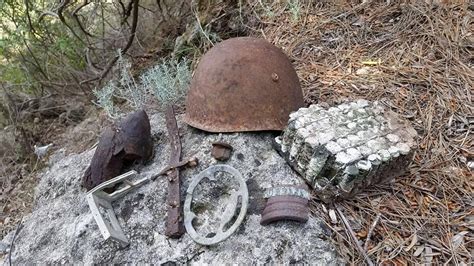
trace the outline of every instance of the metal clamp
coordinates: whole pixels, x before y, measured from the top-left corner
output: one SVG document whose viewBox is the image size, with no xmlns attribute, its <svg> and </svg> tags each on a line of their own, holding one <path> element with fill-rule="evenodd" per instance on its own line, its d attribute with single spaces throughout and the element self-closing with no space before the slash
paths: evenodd
<svg viewBox="0 0 474 266">
<path fill-rule="evenodd" d="M 212 245 L 220 242 L 226 239 L 235 232 L 242 222 L 246 214 L 248 205 L 248 190 L 245 181 L 239 171 L 232 167 L 227 165 L 215 165 L 206 169 L 193 178 L 187 190 L 187 193 L 184 205 L 184 224 L 187 231 L 191 238 L 196 242 L 202 245 Z M 226 206 L 225 211 L 221 214 L 222 221 L 215 235 L 211 237 L 206 237 L 198 234 L 192 225 L 192 221 L 197 217 L 196 214 L 191 211 L 191 205 L 194 191 L 198 184 L 206 177 L 213 177 L 216 172 L 225 172 L 231 174 L 239 182 L 239 189 L 230 195 L 230 203 Z M 234 223 L 224 232 L 224 228 L 233 218 L 238 206 L 239 198 L 241 199 L 240 211 Z"/>
<path fill-rule="evenodd" d="M 90 209 L 102 235 L 105 240 L 112 239 L 118 242 L 123 246 L 127 246 L 129 242 L 120 226 L 112 206 L 112 202 L 122 197 L 130 191 L 139 187 L 149 181 L 149 179 L 145 178 L 135 181 L 129 180 L 136 175 L 136 171 L 133 170 L 109 180 L 95 187 L 87 193 L 86 198 Z M 104 189 L 112 187 L 121 182 L 125 185 L 111 193 L 104 192 Z M 105 214 L 107 219 L 104 219 L 100 211 L 100 207 L 105 208 Z"/>
</svg>

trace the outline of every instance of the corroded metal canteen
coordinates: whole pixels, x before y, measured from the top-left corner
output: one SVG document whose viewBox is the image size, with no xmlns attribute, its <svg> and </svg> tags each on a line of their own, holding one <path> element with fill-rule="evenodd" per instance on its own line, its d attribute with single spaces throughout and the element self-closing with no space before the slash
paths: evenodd
<svg viewBox="0 0 474 266">
<path fill-rule="evenodd" d="M 187 190 L 187 193 L 184 205 L 184 224 L 187 232 L 194 241 L 202 245 L 211 245 L 216 244 L 226 239 L 236 231 L 242 222 L 246 214 L 248 205 L 248 190 L 245 181 L 240 173 L 233 167 L 226 165 L 215 165 L 206 169 L 193 178 Z M 195 189 L 202 180 L 206 177 L 210 178 L 213 177 L 216 172 L 225 172 L 232 175 L 237 181 L 239 185 L 239 189 L 231 194 L 229 202 L 224 211 L 220 216 L 221 222 L 217 231 L 214 236 L 208 237 L 198 234 L 192 224 L 193 220 L 197 217 L 196 214 L 191 211 L 191 205 L 193 198 L 193 194 Z M 229 223 L 234 219 L 237 209 L 240 210 L 235 221 L 228 229 L 224 231 L 228 223 Z M 239 208 L 239 201 L 241 203 Z"/>
<path fill-rule="evenodd" d="M 218 44 L 208 51 L 201 59 L 194 74 L 186 101 L 186 109 L 185 122 L 193 127 L 212 132 L 233 132 L 271 130 L 283 130 L 287 123 L 290 113 L 297 110 L 304 105 L 303 96 L 299 81 L 296 72 L 287 56 L 280 49 L 263 39 L 247 37 L 240 37 L 226 40 Z"/>
</svg>

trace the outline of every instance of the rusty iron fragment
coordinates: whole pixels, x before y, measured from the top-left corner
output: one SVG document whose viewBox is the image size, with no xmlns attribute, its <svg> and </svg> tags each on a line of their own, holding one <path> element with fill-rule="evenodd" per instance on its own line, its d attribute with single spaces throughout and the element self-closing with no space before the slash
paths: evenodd
<svg viewBox="0 0 474 266">
<path fill-rule="evenodd" d="M 117 125 L 106 129 L 101 136 L 92 160 L 83 177 L 82 184 L 88 191 L 100 184 L 121 174 L 125 167 L 130 165 L 135 162 L 143 163 L 151 158 L 153 153 L 153 144 L 151 134 L 149 119 L 144 109 L 130 114 L 122 121 Z"/>
<path fill-rule="evenodd" d="M 199 129 L 212 132 L 233 132 L 271 130 L 283 130 L 287 123 L 289 114 L 304 105 L 302 90 L 296 73 L 290 61 L 281 49 L 263 39 L 248 37 L 240 37 L 226 40 L 216 45 L 205 54 L 201 59 L 194 74 L 186 101 L 186 109 L 185 122 L 190 125 Z"/>
<path fill-rule="evenodd" d="M 279 196 L 268 199 L 266 206 L 262 214 L 261 225 L 266 225 L 276 221 L 289 220 L 305 223 L 308 219 L 308 200 L 302 198 L 291 196 Z"/>
<path fill-rule="evenodd" d="M 178 167 L 168 169 L 167 173 L 168 179 L 168 192 L 167 201 L 168 209 L 166 221 L 166 227 L 165 236 L 172 238 L 179 238 L 185 231 L 183 223 L 182 208 L 180 189 L 180 185 L 179 171 Z M 180 164 L 181 150 L 181 143 L 173 106 L 169 106 L 166 110 L 166 124 L 169 134 L 171 149 L 171 154 L 169 162 L 170 167 L 171 166 Z"/>
<path fill-rule="evenodd" d="M 221 161 L 225 161 L 229 159 L 233 150 L 233 148 L 230 144 L 223 142 L 214 142 L 213 144 L 212 142 L 212 147 L 211 156 L 217 160 Z"/>
<path fill-rule="evenodd" d="M 277 221 L 290 220 L 305 223 L 308 219 L 309 211 L 308 207 L 309 193 L 305 189 L 293 187 L 279 187 L 270 189 L 270 192 L 266 192 L 266 196 L 268 199 L 265 208 L 262 213 L 262 217 L 260 223 L 262 225 L 266 225 Z"/>
<path fill-rule="evenodd" d="M 153 181 L 160 176 L 165 175 L 166 175 L 171 171 L 174 169 L 183 168 L 188 166 L 190 167 L 194 167 L 198 165 L 199 161 L 196 157 L 190 157 L 192 158 L 188 158 L 177 163 L 176 164 L 167 166 L 157 174 L 154 175 L 149 178 Z"/>
</svg>

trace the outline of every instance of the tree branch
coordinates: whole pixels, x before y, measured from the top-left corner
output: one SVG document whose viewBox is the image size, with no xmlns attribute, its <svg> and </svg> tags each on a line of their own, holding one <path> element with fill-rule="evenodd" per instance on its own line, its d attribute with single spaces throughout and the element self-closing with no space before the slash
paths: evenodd
<svg viewBox="0 0 474 266">
<path fill-rule="evenodd" d="M 23 42 L 27 49 L 29 53 L 33 59 L 35 63 L 36 64 L 34 64 L 42 75 L 47 79 L 49 79 L 48 75 L 44 72 L 38 60 L 29 46 L 25 39 L 23 37 Z M 22 55 L 21 52 L 20 54 Z"/>
<path fill-rule="evenodd" d="M 84 42 L 81 37 L 77 35 L 77 34 L 74 30 L 66 21 L 65 17 L 63 16 L 63 12 L 70 3 L 70 0 L 63 0 L 58 8 L 58 9 L 57 13 L 59 18 L 63 23 L 71 32 L 77 39 L 84 43 Z"/>
<path fill-rule="evenodd" d="M 136 30 L 138 22 L 138 20 L 139 0 L 133 0 L 133 9 L 132 26 L 131 33 L 129 37 L 128 41 L 124 48 L 121 51 L 121 55 L 123 55 L 128 51 L 132 44 L 136 34 Z M 119 56 L 115 56 L 107 65 L 104 70 L 99 76 L 86 80 L 83 81 L 79 84 L 83 84 L 88 83 L 93 81 L 102 80 L 110 71 L 113 66 L 117 61 L 119 58 Z"/>
<path fill-rule="evenodd" d="M 26 14 L 28 22 L 29 27 L 32 33 L 36 33 L 36 32 L 32 24 L 32 23 L 29 10 L 29 1 L 27 0 L 23 1 L 25 2 L 25 6 Z"/>
<path fill-rule="evenodd" d="M 93 35 L 87 31 L 86 30 L 84 26 L 82 24 L 79 19 L 78 13 L 80 10 L 81 9 L 89 4 L 88 0 L 84 0 L 84 2 L 75 9 L 72 13 L 72 15 L 75 19 L 79 27 L 84 34 L 91 37 L 94 37 L 94 35 Z"/>
</svg>

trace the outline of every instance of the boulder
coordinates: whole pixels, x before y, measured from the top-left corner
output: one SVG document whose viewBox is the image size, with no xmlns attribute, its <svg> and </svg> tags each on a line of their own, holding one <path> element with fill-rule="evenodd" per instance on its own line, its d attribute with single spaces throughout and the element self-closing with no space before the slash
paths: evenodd
<svg viewBox="0 0 474 266">
<path fill-rule="evenodd" d="M 243 222 L 235 233 L 227 239 L 213 246 L 202 246 L 195 243 L 186 233 L 179 239 L 169 239 L 164 236 L 165 229 L 167 182 L 165 177 L 146 184 L 113 203 L 113 207 L 119 222 L 130 243 L 128 247 L 122 247 L 117 243 L 103 240 L 85 199 L 86 191 L 81 186 L 81 176 L 89 164 L 94 153 L 94 149 L 66 156 L 60 151 L 51 157 L 50 166 L 40 176 L 40 181 L 35 192 L 35 206 L 31 214 L 24 218 L 23 226 L 18 230 L 11 258 L 13 264 L 73 264 L 154 263 L 238 264 L 271 263 L 340 264 L 340 260 L 328 237 L 331 232 L 318 217 L 312 217 L 305 223 L 279 222 L 265 226 L 260 225 L 261 213 L 265 204 L 263 197 L 266 188 L 281 185 L 301 185 L 303 181 L 288 165 L 272 146 L 272 140 L 277 136 L 273 133 L 264 132 L 256 133 L 210 134 L 192 128 L 181 122 L 182 116 L 177 116 L 183 147 L 183 158 L 195 156 L 199 159 L 199 166 L 181 171 L 182 189 L 182 199 L 192 177 L 209 166 L 221 163 L 211 157 L 212 142 L 223 141 L 232 145 L 234 150 L 230 159 L 225 163 L 237 169 L 245 179 L 249 192 L 249 208 Z M 154 141 L 154 157 L 149 164 L 138 168 L 140 178 L 149 177 L 165 168 L 170 156 L 170 148 L 163 114 L 155 114 L 150 117 L 152 134 Z M 211 211 L 226 197 L 222 185 L 216 185 L 221 179 L 201 183 L 201 190 L 207 197 L 196 196 L 202 199 L 202 207 L 210 210 L 196 212 L 202 224 L 211 225 L 217 215 Z M 11 232 L 2 240 L 9 245 L 15 233 Z M 4 260 L 8 263 L 8 256 L 4 256 Z M 211 200 L 212 196 L 220 200 Z"/>
</svg>

